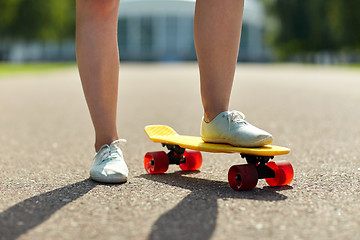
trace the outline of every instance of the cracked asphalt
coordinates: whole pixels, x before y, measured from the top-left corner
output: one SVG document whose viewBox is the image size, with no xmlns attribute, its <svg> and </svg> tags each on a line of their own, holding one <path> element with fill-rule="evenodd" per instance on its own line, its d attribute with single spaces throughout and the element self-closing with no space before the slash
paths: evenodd
<svg viewBox="0 0 360 240">
<path fill-rule="evenodd" d="M 147 175 L 142 163 L 145 152 L 162 150 L 161 145 L 151 142 L 143 131 L 144 126 L 150 124 L 168 124 L 182 134 L 198 135 L 202 114 L 197 65 L 193 63 L 181 64 L 124 64 L 120 68 L 119 111 L 119 135 L 129 141 L 123 151 L 130 170 L 129 182 L 120 185 L 95 183 L 87 178 L 94 154 L 93 143 L 93 130 L 76 67 L 39 73 L 0 75 L 0 239 L 162 239 L 360 239 L 360 69 L 336 67 L 274 64 L 266 65 L 242 64 L 238 67 L 231 100 L 231 108 L 244 112 L 249 122 L 272 133 L 275 139 L 274 144 L 291 148 L 291 154 L 274 158 L 285 159 L 292 163 L 295 173 L 293 182 L 288 186 L 271 188 L 261 179 L 254 190 L 239 192 L 232 191 L 227 182 L 227 171 L 232 165 L 245 163 L 238 154 L 219 154 L 203 153 L 203 166 L 199 172 L 181 172 L 177 166 L 171 166 L 165 175 Z"/>
</svg>

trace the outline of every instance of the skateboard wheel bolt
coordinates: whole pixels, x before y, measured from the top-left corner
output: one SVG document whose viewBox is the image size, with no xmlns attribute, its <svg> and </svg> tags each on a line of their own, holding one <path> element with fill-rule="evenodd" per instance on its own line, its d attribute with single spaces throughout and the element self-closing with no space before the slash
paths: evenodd
<svg viewBox="0 0 360 240">
<path fill-rule="evenodd" d="M 240 174 L 237 174 L 235 178 L 238 182 L 241 182 L 242 178 Z"/>
</svg>

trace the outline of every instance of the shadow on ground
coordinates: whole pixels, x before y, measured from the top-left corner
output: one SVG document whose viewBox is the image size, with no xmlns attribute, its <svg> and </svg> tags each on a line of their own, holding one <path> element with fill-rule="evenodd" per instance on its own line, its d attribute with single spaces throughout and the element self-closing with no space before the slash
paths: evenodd
<svg viewBox="0 0 360 240">
<path fill-rule="evenodd" d="M 206 240 L 211 238 L 216 226 L 216 222 L 218 214 L 218 210 L 217 199 L 243 199 L 263 201 L 281 201 L 288 198 L 276 191 L 288 190 L 288 187 L 279 187 L 274 189 L 268 188 L 261 189 L 257 188 L 252 190 L 236 192 L 230 188 L 227 182 L 216 181 L 189 177 L 187 176 L 195 174 L 198 172 L 180 172 L 170 173 L 172 174 L 151 175 L 145 174 L 139 177 L 192 191 L 177 205 L 172 209 L 159 217 L 153 226 L 148 240 L 171 239 L 181 239 Z"/>
<path fill-rule="evenodd" d="M 90 180 L 87 179 L 61 188 L 60 188 L 35 196 L 27 199 L 15 205 L 0 213 L 0 239 L 9 240 L 15 239 L 48 219 L 53 214 L 60 209 L 75 200 L 84 195 L 96 186 L 97 184 Z"/>
</svg>

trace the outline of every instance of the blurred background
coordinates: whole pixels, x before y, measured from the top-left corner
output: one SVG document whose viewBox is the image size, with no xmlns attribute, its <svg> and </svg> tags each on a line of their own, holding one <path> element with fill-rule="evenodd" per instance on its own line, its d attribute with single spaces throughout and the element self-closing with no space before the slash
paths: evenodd
<svg viewBox="0 0 360 240">
<path fill-rule="evenodd" d="M 239 57 L 239 62 L 270 62 L 283 61 L 325 64 L 332 64 L 355 63 L 360 62 L 360 0 L 355 0 L 245 0 L 245 6 L 243 28 Z M 0 5 L 0 61 L 14 63 L 39 62 L 75 62 L 75 0 L 1 0 Z M 191 0 L 121 0 L 119 15 L 119 47 L 122 61 L 195 61 L 196 57 L 193 40 L 193 16 L 195 1 Z"/>
</svg>

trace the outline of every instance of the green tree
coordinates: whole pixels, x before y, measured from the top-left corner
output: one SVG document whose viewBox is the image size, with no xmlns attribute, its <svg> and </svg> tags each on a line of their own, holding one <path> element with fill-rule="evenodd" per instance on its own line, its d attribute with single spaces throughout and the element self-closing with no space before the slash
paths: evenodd
<svg viewBox="0 0 360 240">
<path fill-rule="evenodd" d="M 59 40 L 70 37 L 74 35 L 75 11 L 75 1 L 71 0 L 2 0 L 0 3 L 0 38 L 4 39 L 43 40 Z"/>
<path fill-rule="evenodd" d="M 360 39 L 360 31 L 357 30 L 360 25 L 360 16 L 358 13 L 360 9 L 360 0 L 348 0 L 346 1 L 340 0 L 264 0 L 270 13 L 277 21 L 278 27 L 272 39 L 272 43 L 280 57 L 284 59 L 290 56 L 323 51 L 327 51 L 331 52 L 338 51 L 359 49 Z"/>
<path fill-rule="evenodd" d="M 301 52 L 305 48 L 306 42 L 302 40 L 309 37 L 309 33 L 308 28 L 309 24 L 305 5 L 307 4 L 303 1 L 291 0 L 283 1 L 273 1 L 269 4 L 269 8 L 272 15 L 275 16 L 278 27 L 273 38 L 272 43 L 277 50 L 281 58 L 285 57 L 289 53 L 294 53 Z"/>
<path fill-rule="evenodd" d="M 360 33 L 359 29 L 360 25 L 360 13 L 359 15 L 360 7 L 360 0 L 345 0 L 347 1 L 339 0 L 329 0 L 329 15 L 330 29 L 332 36 L 338 47 L 342 50 L 351 50 L 353 49 L 360 50 Z"/>
</svg>

